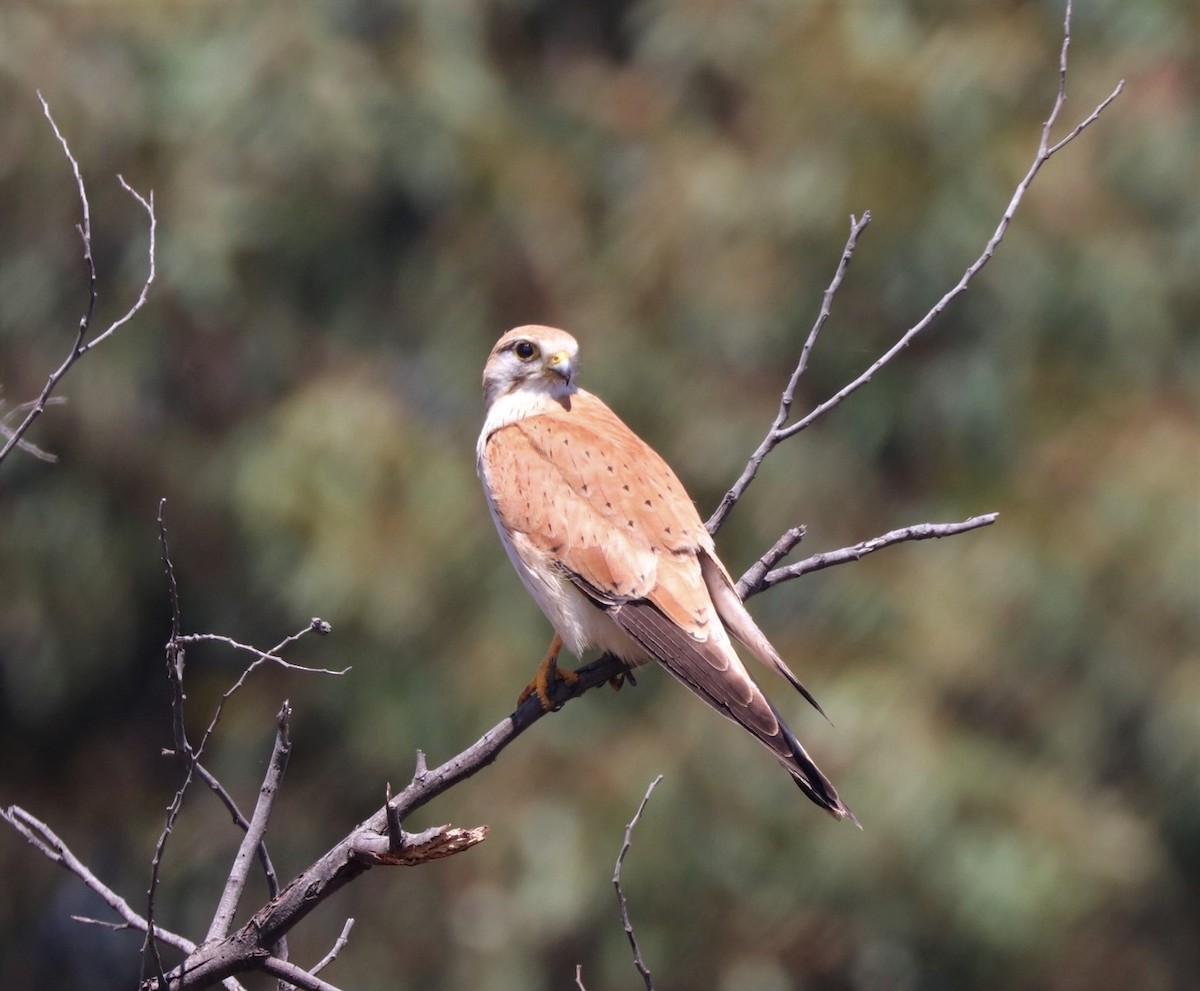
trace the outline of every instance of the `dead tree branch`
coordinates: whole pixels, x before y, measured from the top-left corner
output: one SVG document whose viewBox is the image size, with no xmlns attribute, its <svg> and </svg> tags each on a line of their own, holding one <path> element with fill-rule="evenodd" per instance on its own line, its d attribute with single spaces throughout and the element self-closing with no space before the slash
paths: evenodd
<svg viewBox="0 0 1200 991">
<path fill-rule="evenodd" d="M 774 567 L 798 542 L 798 537 L 791 539 L 801 528 L 791 529 L 738 580 L 736 587 L 743 600 L 782 583 L 825 568 L 858 560 L 871 553 L 897 543 L 952 536 L 993 524 L 1000 514 L 992 512 L 973 517 L 958 523 L 923 523 L 897 529 L 851 546 L 814 555 L 794 564 L 781 567 Z"/>
<path fill-rule="evenodd" d="M 659 774 L 650 784 L 637 810 L 625 829 L 624 839 L 616 861 L 612 880 L 616 893 L 622 925 L 631 947 L 635 967 L 643 979 L 647 991 L 654 991 L 652 976 L 642 958 L 640 949 L 628 911 L 628 907 L 621 882 L 621 875 L 624 859 L 632 844 L 632 833 L 644 810 L 655 788 L 663 778 Z"/>
<path fill-rule="evenodd" d="M 205 941 L 220 940 L 227 935 L 248 877 L 251 860 L 263 838 L 278 789 L 290 755 L 289 724 L 291 706 L 285 700 L 277 717 L 277 730 L 274 748 L 268 766 L 268 770 L 261 787 L 257 804 L 236 856 Z"/>
<path fill-rule="evenodd" d="M 145 932 L 147 924 L 122 897 L 114 892 L 94 875 L 48 825 L 18 806 L 12 806 L 0 811 L 0 815 L 46 858 L 62 867 L 80 879 L 86 887 L 99 896 L 123 920 L 124 926 Z M 186 953 L 194 952 L 195 944 L 183 937 L 160 927 L 156 927 L 156 938 Z"/>
<path fill-rule="evenodd" d="M 1005 235 L 1023 198 L 1042 167 L 1093 123 L 1123 90 L 1124 80 L 1062 139 L 1053 145 L 1049 141 L 1066 101 L 1066 82 L 1071 33 L 1072 3 L 1068 0 L 1065 13 L 1063 40 L 1060 52 L 1057 93 L 1049 116 L 1043 125 L 1037 150 L 1029 168 L 1017 185 L 993 233 L 976 259 L 969 264 L 960 278 L 918 321 L 900 335 L 894 344 L 857 377 L 796 422 L 788 423 L 796 387 L 807 364 L 808 354 L 830 311 L 833 297 L 840 285 L 859 236 L 871 219 L 868 211 L 861 220 L 851 219 L 851 232 L 833 279 L 825 293 L 820 313 L 783 394 L 779 411 L 765 437 L 747 463 L 740 477 L 723 497 L 706 526 L 714 534 L 753 481 L 766 455 L 780 443 L 806 429 L 870 381 L 923 331 L 963 292 L 992 257 Z"/>
<path fill-rule="evenodd" d="M 82 210 L 82 220 L 76 227 L 82 240 L 88 290 L 88 297 L 84 315 L 79 322 L 74 343 L 60 365 L 51 373 L 37 398 L 19 408 L 26 413 L 18 425 L 10 428 L 0 420 L 0 435 L 6 439 L 0 450 L 0 463 L 18 446 L 43 460 L 53 461 L 56 457 L 23 440 L 25 433 L 52 402 L 52 394 L 62 379 L 79 358 L 111 336 L 130 321 L 146 303 L 150 287 L 155 277 L 156 237 L 156 219 L 152 192 L 145 198 L 118 174 L 118 179 L 123 189 L 132 196 L 147 213 L 149 222 L 148 273 L 137 299 L 131 307 L 105 330 L 90 340 L 88 336 L 96 308 L 98 278 L 93 255 L 90 208 L 79 164 L 51 114 L 48 104 L 39 91 L 38 99 L 72 169 Z"/>
<path fill-rule="evenodd" d="M 324 961 L 308 971 L 286 961 L 285 936 L 320 903 L 373 866 L 411 866 L 466 850 L 486 838 L 487 826 L 466 829 L 443 825 L 412 835 L 402 825 L 411 814 L 492 763 L 520 735 L 548 714 L 535 694 L 466 749 L 430 770 L 420 754 L 411 782 L 280 889 L 239 928 L 230 932 L 252 850 L 269 866 L 263 841 L 272 794 L 281 776 L 285 735 L 282 717 L 273 758 L 254 814 L 247 822 L 215 779 L 200 770 L 199 758 L 220 717 L 223 706 L 258 666 L 270 662 L 301 671 L 340 674 L 345 672 L 307 668 L 283 660 L 278 654 L 306 632 L 327 633 L 328 625 L 319 620 L 265 652 L 222 636 L 182 634 L 178 590 L 160 505 L 160 540 L 172 611 L 172 633 L 165 650 L 172 695 L 173 754 L 184 762 L 184 779 L 173 800 L 153 855 L 145 918 L 97 879 L 47 826 L 16 805 L 0 814 L 47 858 L 71 871 L 106 902 L 127 927 L 146 932 L 143 991 L 189 991 L 219 984 L 236 991 L 235 975 L 258 970 L 310 991 L 337 991 L 315 975 L 345 944 L 350 922 Z M 1058 92 L 1032 164 L 1018 185 L 986 246 L 953 287 L 862 374 L 799 420 L 790 421 L 794 395 L 870 215 L 852 220 L 850 234 L 816 320 L 781 398 L 779 411 L 765 437 L 706 525 L 715 534 L 755 477 L 765 457 L 784 440 L 802 431 L 868 382 L 961 294 L 995 252 L 1031 183 L 1047 161 L 1093 123 L 1122 90 L 1121 84 L 1062 139 L 1052 145 L 1051 135 L 1065 102 L 1071 9 L 1068 2 L 1060 60 Z M 190 782 L 198 774 L 222 799 L 246 832 L 205 943 L 199 945 L 154 923 L 154 897 L 165 846 Z M 917 524 L 789 565 L 780 564 L 802 539 L 804 527 L 790 528 L 743 576 L 737 589 L 745 598 L 809 572 L 855 560 L 896 543 L 962 533 L 995 522 L 994 512 L 956 523 Z M 254 656 L 232 688 L 224 694 L 198 745 L 189 741 L 184 716 L 185 649 L 201 641 L 216 642 Z M 71 355 L 51 378 L 27 421 L 10 435 L 0 458 L 9 452 L 48 400 L 57 382 L 79 356 L 114 333 L 141 307 L 153 275 L 154 205 L 129 189 L 151 216 L 151 272 L 138 301 L 127 315 L 89 343 L 85 340 L 95 301 L 88 207 L 77 164 L 59 135 L 75 174 L 85 217 L 80 227 L 89 274 L 89 304 Z M 550 712 L 625 671 L 622 663 L 608 655 L 579 669 L 577 681 L 552 683 Z M 614 875 L 624 925 L 647 989 L 653 987 L 633 935 L 620 886 L 620 870 L 634 827 L 658 780 L 653 782 L 628 827 Z M 168 971 L 157 953 L 160 941 L 187 955 L 185 961 Z M 576 985 L 583 988 L 581 970 L 576 971 Z"/>
</svg>

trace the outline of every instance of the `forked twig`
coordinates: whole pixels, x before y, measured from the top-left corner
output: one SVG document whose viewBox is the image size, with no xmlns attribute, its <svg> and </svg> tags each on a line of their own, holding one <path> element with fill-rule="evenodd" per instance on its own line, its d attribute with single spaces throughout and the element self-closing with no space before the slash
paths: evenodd
<svg viewBox="0 0 1200 991">
<path fill-rule="evenodd" d="M 148 922 L 135 912 L 125 899 L 112 890 L 95 876 L 50 827 L 19 806 L 11 806 L 0 811 L 0 818 L 4 819 L 49 860 L 61 866 L 80 879 L 87 888 L 99 896 L 123 921 L 120 926 L 145 932 Z M 188 954 L 195 950 L 195 943 L 164 928 L 156 927 L 156 938 Z"/>
<path fill-rule="evenodd" d="M 175 743 L 174 753 L 184 761 L 184 778 L 168 807 L 166 819 L 157 841 L 150 866 L 150 880 L 146 895 L 148 924 L 143 949 L 143 976 L 154 975 L 160 986 L 166 986 L 167 980 L 153 933 L 154 903 L 166 845 L 194 776 L 204 776 L 219 794 L 224 791 L 210 773 L 199 771 L 199 760 L 220 719 L 224 706 L 256 667 L 268 662 L 303 671 L 338 674 L 293 664 L 278 656 L 279 652 L 311 631 L 323 635 L 330 631 L 329 623 L 315 617 L 306 628 L 285 638 L 271 650 L 265 652 L 218 635 L 182 635 L 177 577 L 170 554 L 165 523 L 165 499 L 161 499 L 157 517 L 161 558 L 167 580 L 172 616 L 172 632 L 165 649 L 172 702 L 172 724 Z M 184 716 L 184 692 L 185 644 L 213 640 L 254 654 L 255 658 L 220 699 L 213 716 L 196 747 L 189 742 Z M 226 932 L 246 877 L 231 875 L 212 925 L 218 929 L 224 923 Z M 241 871 L 239 865 L 248 864 L 248 852 L 243 859 L 243 852 L 261 848 L 260 858 L 268 867 L 270 862 L 260 833 L 251 845 L 245 837 L 233 873 Z M 272 797 L 286 762 L 278 765 L 273 757 L 263 788 L 271 787 Z M 260 801 L 255 814 L 262 813 L 261 826 L 264 830 L 271 806 Z M 273 943 L 280 956 L 286 954 L 285 933 Z M 280 740 L 286 743 L 286 733 L 281 729 L 277 736 L 276 757 L 280 751 Z M 232 899 L 232 906 L 224 905 L 225 898 Z M 246 837 L 255 826 L 253 817 Z"/>
<path fill-rule="evenodd" d="M 0 450 L 1 463 L 15 447 L 23 447 L 47 461 L 54 457 L 23 441 L 24 435 L 51 402 L 52 392 L 77 360 L 94 347 L 106 340 L 135 316 L 146 303 L 150 287 L 155 278 L 156 236 L 156 219 L 152 192 L 145 198 L 118 175 L 119 184 L 145 209 L 149 219 L 149 268 L 138 298 L 128 311 L 92 340 L 87 340 L 97 301 L 97 274 L 93 255 L 90 210 L 86 189 L 78 162 L 50 112 L 48 104 L 39 91 L 38 99 L 72 169 L 82 210 L 82 221 L 76 226 L 82 240 L 88 288 L 88 299 L 84 315 L 80 320 L 73 345 L 59 366 L 49 376 L 38 397 L 21 408 L 26 409 L 25 416 L 15 428 L 4 426 L 0 432 L 6 439 Z"/>
<path fill-rule="evenodd" d="M 816 554 L 788 566 L 773 567 L 782 556 L 775 556 L 777 545 L 750 568 L 737 583 L 736 587 L 743 600 L 782 583 L 825 568 L 858 560 L 871 553 L 900 542 L 948 537 L 993 524 L 1000 514 L 992 512 L 973 517 L 958 523 L 923 523 L 901 528 L 841 549 Z"/>
<path fill-rule="evenodd" d="M 860 221 L 851 216 L 851 229 L 831 282 L 824 292 L 819 313 L 802 348 L 798 362 L 781 396 L 780 405 L 775 418 L 762 442 L 750 457 L 739 478 L 723 497 L 705 526 L 714 536 L 727 517 L 756 476 L 765 458 L 784 438 L 783 429 L 790 415 L 799 381 L 807 367 L 809 356 L 832 311 L 833 298 L 841 285 L 861 234 L 871 221 L 871 213 L 866 211 Z"/>
<path fill-rule="evenodd" d="M 348 944 L 350 933 L 355 923 L 355 918 L 348 918 L 335 942 L 327 954 L 309 970 L 310 974 L 315 975 L 333 963 L 343 948 Z"/>
<path fill-rule="evenodd" d="M 242 813 L 234 799 L 216 777 L 201 763 L 197 761 L 195 765 L 196 772 L 225 806 L 229 812 L 234 823 L 244 831 L 249 830 L 250 822 Z M 257 853 L 267 883 L 268 893 L 271 897 L 278 893 L 279 885 L 277 875 L 264 842 L 260 841 L 257 848 Z"/>
<path fill-rule="evenodd" d="M 966 291 L 971 282 L 992 257 L 1005 235 L 1026 192 L 1044 165 L 1095 121 L 1123 90 L 1124 80 L 1060 141 L 1050 145 L 1050 136 L 1066 101 L 1066 84 L 1072 8 L 1068 0 L 1064 20 L 1063 44 L 1060 51 L 1057 93 L 1049 116 L 1043 124 L 1037 151 L 1027 172 L 1018 183 L 993 233 L 976 259 L 969 264 L 960 278 L 930 309 L 860 375 L 797 421 L 787 424 L 796 386 L 805 367 L 811 345 L 824 322 L 859 235 L 871 218 L 868 212 L 861 221 L 852 220 L 851 234 L 832 282 L 826 291 L 819 317 L 801 355 L 800 361 L 784 391 L 779 413 L 738 479 L 722 499 L 706 526 L 714 534 L 755 478 L 765 456 L 781 442 L 807 428 L 867 383 L 902 351 L 944 311 L 954 299 Z"/>
</svg>

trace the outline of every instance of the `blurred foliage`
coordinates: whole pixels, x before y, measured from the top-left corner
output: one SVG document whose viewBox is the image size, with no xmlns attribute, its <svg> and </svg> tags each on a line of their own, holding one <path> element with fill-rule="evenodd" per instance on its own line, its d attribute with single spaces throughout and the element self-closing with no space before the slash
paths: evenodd
<svg viewBox="0 0 1200 991">
<path fill-rule="evenodd" d="M 322 852 L 409 773 L 416 748 L 443 760 L 502 718 L 542 651 L 549 631 L 504 559 L 472 472 L 480 369 L 493 338 L 517 322 L 559 323 L 582 339 L 585 379 L 673 462 L 703 510 L 713 507 L 763 433 L 843 245 L 849 214 L 874 213 L 800 392 L 805 410 L 845 383 L 939 298 L 980 250 L 1031 158 L 1056 85 L 1061 3 L 384 0 L 9 2 L 0 7 L 0 375 L 6 409 L 33 396 L 67 349 L 85 300 L 73 179 L 33 94 L 42 89 L 89 182 L 104 325 L 133 301 L 146 267 L 145 219 L 114 176 L 156 196 L 160 274 L 146 311 L 76 368 L 30 438 L 60 456 L 55 466 L 17 455 L 0 469 L 0 802 L 26 804 L 136 905 L 177 769 L 158 753 L 170 740 L 161 649 L 169 619 L 153 517 L 164 495 L 186 626 L 266 646 L 322 615 L 335 633 L 303 641 L 296 658 L 352 672 L 340 679 L 264 670 L 228 708 L 209 759 L 243 803 L 252 805 L 281 697 L 294 702 L 294 756 L 269 836 L 285 877 Z M 619 695 L 595 694 L 539 725 L 491 768 L 417 817 L 493 828 L 472 853 L 407 873 L 377 870 L 338 895 L 292 935 L 294 960 L 315 961 L 351 914 L 359 923 L 329 978 L 347 989 L 568 988 L 580 962 L 590 991 L 636 984 L 608 882 L 623 828 L 654 773 L 665 773 L 626 864 L 627 893 L 646 957 L 664 989 L 1185 989 L 1200 975 L 1200 771 L 1198 346 L 1200 25 L 1193 0 L 1103 0 L 1077 4 L 1067 115 L 1071 125 L 1125 77 L 1128 88 L 1106 116 L 1042 172 L 994 261 L 926 335 L 865 390 L 773 456 L 719 541 L 735 573 L 795 522 L 808 524 L 808 553 L 906 524 L 1000 510 L 996 527 L 936 544 L 906 545 L 756 598 L 753 611 L 831 713 L 836 731 L 775 685 L 775 696 L 866 826 L 840 829 L 807 805 L 759 748 L 653 671 Z M 139 938 L 76 925 L 71 913 L 105 915 L 94 898 L 10 833 L 0 839 L 0 987 L 130 988 Z M 196 790 L 169 846 L 158 918 L 194 938 L 203 932 L 238 838 L 215 800 Z M 242 659 L 209 645 L 189 653 L 191 715 L 198 731 Z"/>
</svg>

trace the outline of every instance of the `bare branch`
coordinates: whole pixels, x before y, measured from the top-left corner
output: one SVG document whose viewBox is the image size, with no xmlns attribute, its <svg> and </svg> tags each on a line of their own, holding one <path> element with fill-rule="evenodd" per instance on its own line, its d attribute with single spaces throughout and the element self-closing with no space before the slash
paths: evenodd
<svg viewBox="0 0 1200 991">
<path fill-rule="evenodd" d="M 1059 92 L 1051 114 L 1044 126 L 1038 151 L 1028 171 L 1018 184 L 996 228 L 980 254 L 966 269 L 956 284 L 936 302 L 926 314 L 904 334 L 862 374 L 800 420 L 782 429 L 780 439 L 785 439 L 805 429 L 871 380 L 877 372 L 889 363 L 941 314 L 951 302 L 964 292 L 974 278 L 993 256 L 997 247 L 1003 239 L 1028 188 L 1047 161 L 1099 117 L 1100 113 L 1113 101 L 1123 88 L 1123 80 L 1110 95 L 1062 141 L 1051 147 L 1046 147 L 1047 137 L 1065 101 L 1065 55 L 1069 39 L 1069 19 L 1068 32 L 1064 41 L 1062 73 Z"/>
<path fill-rule="evenodd" d="M 798 545 L 803 538 L 806 528 L 802 525 L 788 529 L 783 533 L 777 542 L 752 565 L 742 577 L 737 586 L 739 594 L 744 601 L 752 593 L 748 589 L 759 590 L 759 586 L 766 574 Z"/>
<path fill-rule="evenodd" d="M 370 832 L 364 833 L 357 837 L 353 849 L 354 856 L 371 865 L 392 866 L 414 866 L 459 853 L 483 841 L 488 835 L 489 827 L 484 825 L 467 829 L 446 825 L 431 828 L 417 834 L 402 833 L 398 844 L 390 832 L 386 835 Z M 394 814 L 393 807 L 389 805 L 386 809 Z"/>
<path fill-rule="evenodd" d="M 618 901 L 620 918 L 632 950 L 634 965 L 643 979 L 647 991 L 653 991 L 653 984 L 650 972 L 643 961 L 633 927 L 629 917 L 627 904 L 621 883 L 621 873 L 624 859 L 631 846 L 632 840 L 632 833 L 655 788 L 663 778 L 659 774 L 650 784 L 637 810 L 625 830 L 624 839 L 617 858 L 612 879 Z"/>
<path fill-rule="evenodd" d="M 289 758 L 291 746 L 288 732 L 291 707 L 285 700 L 277 716 L 277 731 L 273 750 L 250 824 L 243 837 L 205 941 L 222 939 L 227 935 L 249 875 L 249 868 L 255 852 L 263 840 L 276 795 Z"/>
<path fill-rule="evenodd" d="M 144 306 L 147 300 L 150 287 L 156 276 L 155 260 L 156 236 L 156 216 L 154 210 L 154 199 L 152 190 L 148 198 L 144 197 L 128 184 L 122 175 L 118 174 L 118 179 L 121 185 L 143 208 L 149 216 L 149 270 L 137 299 L 127 312 L 115 321 L 103 332 L 80 348 L 80 353 L 85 353 L 109 338 L 121 327 L 128 323 Z"/>
<path fill-rule="evenodd" d="M 0 418 L 0 436 L 7 439 L 13 437 L 15 432 L 9 425 L 9 420 L 29 411 L 36 404 L 32 401 L 18 405 Z M 17 438 L 16 446 L 37 459 L 49 463 L 54 463 L 58 462 L 58 456 L 41 448 L 27 440 Z M 46 400 L 45 405 L 65 405 L 67 401 L 65 397 L 51 397 Z M 4 404 L 0 399 L 0 410 Z"/>
<path fill-rule="evenodd" d="M 236 825 L 244 831 L 249 829 L 250 823 L 241 812 L 233 798 L 221 783 L 204 765 L 197 761 L 195 765 L 196 772 L 226 807 Z M 257 848 L 257 854 L 264 871 L 270 897 L 278 893 L 279 885 L 275 870 L 264 842 L 260 841 Z"/>
<path fill-rule="evenodd" d="M 305 991 L 340 991 L 337 987 L 317 977 L 313 973 L 281 959 L 269 956 L 258 964 L 258 968 L 272 975 L 280 978 Z"/>
<path fill-rule="evenodd" d="M 97 296 L 97 275 L 93 256 L 90 209 L 85 186 L 79 165 L 50 111 L 48 103 L 38 91 L 38 99 L 71 168 L 82 210 L 82 219 L 77 228 L 82 241 L 88 288 L 88 299 L 84 315 L 80 320 L 73 345 L 61 364 L 50 375 L 37 399 L 26 405 L 26 415 L 15 428 L 4 427 L 1 432 L 7 438 L 0 452 L 1 463 L 15 447 L 29 449 L 23 441 L 24 435 L 50 403 L 54 389 L 78 359 L 90 349 L 110 337 L 145 305 L 150 286 L 155 276 L 155 252 L 156 218 L 153 205 L 153 193 L 146 199 L 118 175 L 121 185 L 147 212 L 149 220 L 149 272 L 136 302 L 127 312 L 94 340 L 85 342 L 95 311 Z M 46 453 L 35 447 L 32 452 Z"/>
<path fill-rule="evenodd" d="M 308 972 L 314 976 L 331 964 L 337 957 L 341 951 L 348 943 L 350 933 L 355 923 L 355 918 L 348 918 L 341 932 L 330 951 L 315 965 Z"/>
<path fill-rule="evenodd" d="M 167 841 L 180 810 L 199 755 L 192 754 L 186 731 L 183 682 L 185 662 L 185 651 L 179 640 L 181 625 L 181 613 L 176 575 L 170 555 L 165 520 L 166 498 L 161 498 L 157 518 L 159 534 L 160 554 L 167 581 L 172 620 L 171 635 L 165 647 L 168 681 L 171 693 L 172 731 L 176 753 L 190 756 L 184 780 L 175 793 L 167 809 L 166 821 L 157 839 L 150 865 L 150 877 L 146 893 L 146 912 L 150 925 L 142 948 L 143 976 L 152 973 L 157 974 L 160 985 L 165 984 L 164 969 L 154 935 L 156 931 L 153 926 L 154 908 L 162 859 Z"/>
<path fill-rule="evenodd" d="M 852 222 L 851 236 L 834 279 L 825 295 L 820 316 L 802 352 L 800 363 L 784 392 L 779 413 L 763 441 L 752 455 L 738 480 L 724 497 L 707 525 L 710 532 L 715 533 L 755 477 L 764 458 L 777 444 L 807 428 L 867 383 L 902 351 L 944 311 L 952 301 L 964 292 L 978 273 L 992 257 L 1005 235 L 1026 192 L 1044 165 L 1095 121 L 1123 90 L 1124 80 L 1059 142 L 1050 145 L 1050 136 L 1066 101 L 1066 84 L 1072 8 L 1068 0 L 1064 20 L 1063 42 L 1060 54 L 1057 93 L 1049 116 L 1043 125 L 1037 151 L 1027 172 L 1018 183 L 998 224 L 979 256 L 970 263 L 955 285 L 939 299 L 923 317 L 902 334 L 898 340 L 860 375 L 795 423 L 786 424 L 795 387 L 838 285 L 859 232 L 869 219 L 868 213 L 859 224 Z"/>
<path fill-rule="evenodd" d="M 269 660 L 295 670 L 312 670 L 283 660 L 277 653 L 310 631 L 323 635 L 329 632 L 329 624 L 315 617 L 306 628 L 285 638 L 267 653 L 226 638 L 207 635 L 185 636 L 179 632 L 181 623 L 177 580 L 170 556 L 165 523 L 165 499 L 160 501 L 158 516 L 160 550 L 168 585 L 172 611 L 172 634 L 165 647 L 172 700 L 172 722 L 176 753 L 185 763 L 185 776 L 168 807 L 166 820 L 157 840 L 151 863 L 151 874 L 147 894 L 147 918 L 153 921 L 154 903 L 165 847 L 199 764 L 199 760 L 222 714 L 224 705 L 244 683 L 254 669 Z M 223 695 L 198 745 L 194 748 L 188 740 L 184 716 L 183 676 L 185 664 L 184 644 L 209 639 L 215 640 L 254 654 L 256 658 Z M 143 947 L 144 973 L 157 975 L 160 985 L 165 985 L 166 981 L 156 943 L 147 930 L 147 938 Z M 260 856 L 266 866 L 270 863 L 260 837 L 253 845 L 246 850 L 262 846 Z M 282 937 L 272 944 L 281 954 L 287 952 Z M 218 794 L 224 792 L 215 778 L 205 773 L 217 786 Z M 269 804 L 265 814 L 269 815 Z M 240 883 L 244 887 L 244 876 Z"/>
<path fill-rule="evenodd" d="M 147 921 L 135 912 L 123 898 L 105 885 L 83 864 L 62 839 L 57 836 L 50 827 L 19 806 L 14 805 L 0 811 L 0 815 L 45 856 L 77 877 L 117 913 L 125 926 L 143 932 L 147 930 Z M 160 927 L 155 927 L 155 934 L 158 939 L 186 953 L 195 951 L 195 944 L 182 936 Z"/>
<path fill-rule="evenodd" d="M 800 378 L 806 369 L 810 353 L 832 310 L 833 299 L 843 280 L 861 234 L 871 220 L 871 213 L 867 210 L 860 221 L 851 216 L 850 232 L 832 280 L 823 295 L 821 307 L 815 322 L 802 348 L 799 360 L 782 394 L 778 412 L 765 437 L 748 461 L 741 475 L 730 490 L 723 496 L 716 510 L 705 525 L 714 536 L 755 477 L 764 459 L 784 437 L 782 430 L 789 417 Z"/>
<path fill-rule="evenodd" d="M 931 539 L 951 536 L 993 524 L 1000 514 L 994 512 L 973 517 L 958 523 L 922 523 L 895 530 L 848 547 L 814 555 L 794 564 L 769 570 L 760 569 L 761 560 L 745 573 L 736 585 L 737 591 L 744 599 L 781 583 L 824 568 L 856 561 L 869 554 L 888 546 L 907 541 Z"/>
<path fill-rule="evenodd" d="M 277 655 L 279 651 L 298 640 L 304 634 L 318 630 L 317 626 L 311 625 L 297 633 L 289 636 L 277 646 L 266 651 L 239 642 L 227 636 L 216 634 L 186 634 L 176 638 L 180 644 L 191 644 L 203 642 L 221 643 L 234 649 L 255 655 L 256 659 L 244 672 L 243 678 L 263 663 L 269 662 L 289 670 L 343 677 L 352 669 L 351 665 L 341 669 L 332 669 L 312 667 L 289 662 Z M 321 620 L 312 620 L 313 624 L 325 622 Z"/>
<path fill-rule="evenodd" d="M 1038 154 L 1047 159 L 1054 155 L 1078 136 L 1084 129 L 1092 124 L 1107 107 L 1123 91 L 1124 79 L 1120 80 L 1110 95 L 1098 104 L 1088 116 L 1081 121 L 1062 139 L 1054 145 L 1049 144 L 1053 127 L 1066 101 L 1066 87 L 1069 52 L 1071 41 L 1072 0 L 1067 0 L 1064 15 L 1063 42 L 1060 49 L 1058 90 L 1055 102 L 1050 115 L 1043 126 Z"/>
</svg>

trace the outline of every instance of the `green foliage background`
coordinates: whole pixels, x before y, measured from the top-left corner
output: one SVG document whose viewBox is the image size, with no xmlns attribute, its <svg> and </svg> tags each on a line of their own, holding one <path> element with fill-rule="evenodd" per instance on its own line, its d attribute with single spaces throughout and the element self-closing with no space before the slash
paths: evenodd
<svg viewBox="0 0 1200 991">
<path fill-rule="evenodd" d="M 939 298 L 981 248 L 1028 164 L 1053 97 L 1062 12 L 1059 2 L 979 3 L 463 0 L 9 3 L 0 8 L 0 384 L 8 407 L 32 397 L 67 349 L 85 300 L 73 179 L 33 94 L 43 90 L 89 181 L 104 325 L 134 298 L 146 264 L 145 219 L 114 176 L 156 195 L 161 273 L 145 312 L 76 368 L 30 438 L 61 457 L 55 466 L 17 455 L 0 470 L 0 799 L 38 813 L 136 906 L 178 768 L 158 753 L 170 741 L 162 653 L 169 618 L 153 516 L 164 495 L 186 626 L 267 647 L 319 614 L 335 633 L 303 643 L 296 659 L 354 670 L 342 680 L 263 671 L 227 709 L 210 762 L 247 807 L 253 803 L 281 698 L 293 700 L 295 752 L 269 836 L 280 873 L 291 877 L 408 778 L 416 748 L 441 761 L 505 716 L 549 636 L 493 535 L 473 471 L 480 367 L 494 337 L 517 322 L 560 323 L 582 339 L 585 379 L 673 462 L 703 511 L 713 507 L 763 432 L 842 248 L 850 214 L 874 213 L 800 393 L 806 410 L 845 383 Z M 832 728 L 776 683 L 771 690 L 866 827 L 840 828 L 809 806 L 758 747 L 653 671 L 633 690 L 593 695 L 539 725 L 487 771 L 423 812 L 413 825 L 490 823 L 490 839 L 469 854 L 411 872 L 372 871 L 292 934 L 294 960 L 322 956 L 349 914 L 359 921 L 329 979 L 348 990 L 570 988 L 578 962 L 590 991 L 637 985 L 608 882 L 623 827 L 654 774 L 665 774 L 626 865 L 627 893 L 646 957 L 663 989 L 1184 989 L 1200 971 L 1200 665 L 1196 664 L 1198 587 L 1197 274 L 1200 270 L 1200 26 L 1193 0 L 1083 0 L 1077 5 L 1067 124 L 1128 79 L 1119 102 L 1040 176 L 999 253 L 964 298 L 872 385 L 774 456 L 719 540 L 730 569 L 741 571 L 788 525 L 808 524 L 804 552 L 833 548 L 904 524 L 1000 511 L 996 527 L 936 544 L 912 544 L 773 590 L 752 609 L 831 714 Z M 11 833 L 0 836 L 0 987 L 130 988 L 140 939 L 70 922 L 105 909 Z M 212 796 L 195 790 L 168 849 L 159 919 L 201 937 L 238 838 Z M 214 648 L 189 653 L 191 722 L 197 733 L 244 659 Z"/>
</svg>

